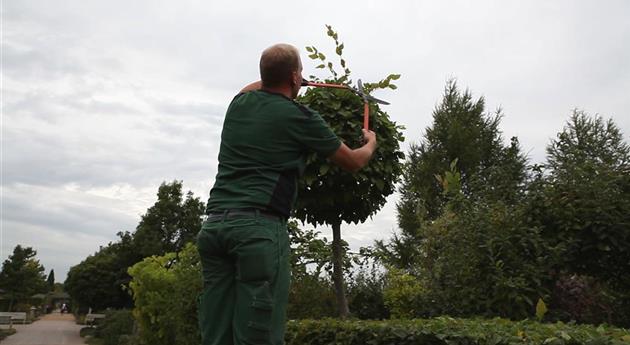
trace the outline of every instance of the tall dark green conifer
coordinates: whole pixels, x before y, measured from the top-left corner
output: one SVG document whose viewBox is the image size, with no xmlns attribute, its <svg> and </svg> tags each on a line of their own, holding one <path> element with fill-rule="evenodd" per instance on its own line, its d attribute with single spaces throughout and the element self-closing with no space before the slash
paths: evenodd
<svg viewBox="0 0 630 345">
<path fill-rule="evenodd" d="M 500 110 L 495 113 L 485 113 L 485 103 L 483 97 L 474 100 L 469 90 L 460 92 L 455 81 L 451 79 L 446 85 L 442 101 L 433 112 L 433 124 L 427 128 L 422 141 L 418 144 L 411 145 L 403 171 L 402 185 L 399 189 L 401 198 L 397 205 L 399 227 L 401 231 L 390 244 L 376 243 L 387 262 L 403 268 L 408 268 L 417 252 L 418 242 L 422 237 L 421 225 L 423 221 L 436 219 L 442 214 L 443 208 L 449 197 L 444 191 L 442 183 L 437 177 L 450 170 L 453 162 L 455 171 L 460 174 L 461 190 L 467 198 L 473 199 L 480 198 L 503 201 L 509 204 L 516 202 L 522 192 L 522 186 L 526 176 L 526 159 L 520 151 L 518 140 L 514 137 L 508 145 L 504 143 L 499 127 L 502 114 Z"/>
</svg>

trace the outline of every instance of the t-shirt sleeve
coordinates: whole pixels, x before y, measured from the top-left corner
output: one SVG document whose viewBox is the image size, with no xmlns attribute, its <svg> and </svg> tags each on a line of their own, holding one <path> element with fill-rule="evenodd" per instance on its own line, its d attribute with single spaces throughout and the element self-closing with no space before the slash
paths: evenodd
<svg viewBox="0 0 630 345">
<path fill-rule="evenodd" d="M 321 156 L 328 157 L 332 155 L 341 145 L 341 141 L 335 134 L 327 123 L 323 119 L 319 113 L 310 109 L 302 109 L 307 110 L 300 114 L 299 121 L 294 122 L 294 126 L 291 130 L 295 140 L 308 150 L 314 151 Z"/>
</svg>

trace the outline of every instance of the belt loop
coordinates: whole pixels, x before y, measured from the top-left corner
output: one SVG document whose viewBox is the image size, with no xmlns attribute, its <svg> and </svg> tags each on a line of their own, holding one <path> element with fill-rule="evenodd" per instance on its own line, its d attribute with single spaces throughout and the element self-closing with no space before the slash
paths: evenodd
<svg viewBox="0 0 630 345">
<path fill-rule="evenodd" d="M 256 223 L 259 224 L 260 224 L 260 211 L 257 207 L 255 210 L 255 215 Z"/>
</svg>

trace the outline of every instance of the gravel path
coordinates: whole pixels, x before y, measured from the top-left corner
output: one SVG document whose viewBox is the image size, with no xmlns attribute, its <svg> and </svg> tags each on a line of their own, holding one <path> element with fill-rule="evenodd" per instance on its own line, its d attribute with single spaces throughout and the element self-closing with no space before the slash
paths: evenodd
<svg viewBox="0 0 630 345">
<path fill-rule="evenodd" d="M 13 325 L 17 333 L 8 337 L 0 342 L 3 345 L 85 345 L 84 341 L 79 335 L 79 330 L 84 326 L 75 324 L 73 315 L 54 313 L 42 317 L 40 320 L 28 325 Z"/>
</svg>

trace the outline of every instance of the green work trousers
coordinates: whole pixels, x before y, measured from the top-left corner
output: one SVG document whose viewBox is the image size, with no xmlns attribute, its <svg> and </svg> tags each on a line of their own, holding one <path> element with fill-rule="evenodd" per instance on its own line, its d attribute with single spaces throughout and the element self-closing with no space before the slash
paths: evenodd
<svg viewBox="0 0 630 345">
<path fill-rule="evenodd" d="M 198 248 L 202 265 L 204 288 L 198 299 L 199 324 L 202 337 L 202 345 L 223 345 L 258 344 L 271 345 L 284 344 L 285 318 L 288 296 L 289 280 L 289 242 L 286 221 L 269 219 L 259 215 L 231 217 L 229 215 L 217 220 L 205 221 L 197 238 Z"/>
</svg>

